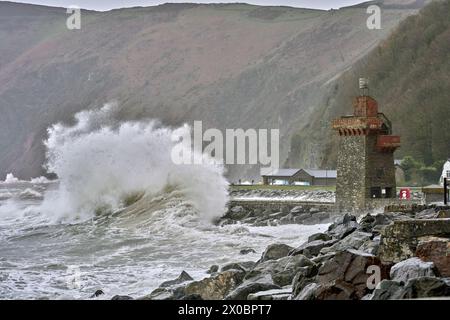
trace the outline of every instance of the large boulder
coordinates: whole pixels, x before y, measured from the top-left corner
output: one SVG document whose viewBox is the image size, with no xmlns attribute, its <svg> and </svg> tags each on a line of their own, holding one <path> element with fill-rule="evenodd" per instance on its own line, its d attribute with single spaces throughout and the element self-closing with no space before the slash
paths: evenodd
<svg viewBox="0 0 450 320">
<path fill-rule="evenodd" d="M 349 249 L 358 249 L 367 241 L 371 240 L 372 235 L 373 234 L 359 231 L 355 231 L 344 238 L 338 242 L 337 242 L 330 246 L 322 248 L 320 252 L 323 254 L 326 254 L 330 252 L 334 252 L 343 251 Z"/>
<path fill-rule="evenodd" d="M 162 288 L 160 287 L 154 290 L 149 294 L 145 296 L 138 299 L 139 300 L 177 300 L 183 298 L 185 295 L 185 287 L 182 285 L 177 285 L 177 286 Z"/>
<path fill-rule="evenodd" d="M 369 300 L 382 300 L 405 299 L 431 298 L 436 297 L 450 297 L 450 278 L 423 277 L 410 279 L 405 285 L 403 282 L 383 280 L 378 285 L 371 296 Z"/>
<path fill-rule="evenodd" d="M 286 300 L 290 297 L 292 292 L 291 288 L 284 288 L 282 289 L 274 289 L 252 293 L 247 296 L 247 300 Z"/>
<path fill-rule="evenodd" d="M 367 272 L 369 266 L 379 266 L 381 279 L 388 278 L 387 266 L 383 265 L 377 257 L 357 250 L 349 249 L 338 253 L 331 259 L 323 263 L 318 272 L 317 281 L 321 286 L 321 289 L 316 292 L 316 299 L 360 299 L 369 292 L 367 282 L 369 275 Z"/>
<path fill-rule="evenodd" d="M 411 279 L 406 283 L 402 297 L 404 299 L 428 298 L 435 297 L 450 297 L 450 279 L 448 278 L 424 277 Z"/>
<path fill-rule="evenodd" d="M 324 233 L 316 233 L 310 236 L 309 236 L 307 241 L 308 243 L 311 242 L 319 240 L 326 241 L 332 240 L 332 237 Z"/>
<path fill-rule="evenodd" d="M 390 279 L 396 281 L 405 283 L 410 279 L 422 277 L 427 276 L 431 277 L 435 276 L 434 267 L 433 262 L 424 262 L 416 257 L 415 257 L 402 261 L 396 264 L 391 268 L 390 273 Z"/>
<path fill-rule="evenodd" d="M 179 284 L 189 281 L 192 281 L 193 279 L 187 272 L 183 271 L 182 271 L 179 277 L 176 278 L 176 279 L 163 282 L 160 286 L 162 288 L 168 287 Z"/>
<path fill-rule="evenodd" d="M 253 293 L 270 290 L 277 289 L 281 289 L 281 287 L 272 283 L 271 281 L 264 281 L 256 282 L 246 281 L 236 288 L 226 296 L 225 300 L 247 300 L 248 295 Z"/>
<path fill-rule="evenodd" d="M 402 299 L 404 292 L 404 284 L 401 282 L 390 280 L 385 279 L 380 282 L 375 289 L 371 295 L 370 294 L 369 300 L 385 300 L 398 299 Z"/>
<path fill-rule="evenodd" d="M 420 240 L 416 250 L 416 254 L 421 260 L 426 261 L 433 262 L 438 272 L 441 277 L 450 277 L 450 238 L 428 237 L 418 239 Z"/>
<path fill-rule="evenodd" d="M 293 256 L 295 255 L 302 254 L 308 257 L 312 257 L 316 256 L 320 253 L 323 248 L 332 246 L 333 245 L 339 240 L 335 239 L 333 240 L 325 241 L 321 240 L 317 240 L 305 243 L 298 247 L 292 250 L 289 254 L 289 255 Z"/>
<path fill-rule="evenodd" d="M 290 285 L 295 276 L 299 270 L 303 267 L 312 266 L 316 265 L 306 257 L 302 255 L 297 255 L 293 256 L 284 257 L 280 259 L 276 260 L 271 260 L 261 263 L 260 263 L 245 276 L 245 279 L 255 281 L 268 276 L 272 279 L 273 283 L 279 286 L 283 286 Z"/>
<path fill-rule="evenodd" d="M 295 276 L 292 282 L 292 296 L 295 298 L 299 295 L 302 290 L 308 285 L 316 281 L 316 279 L 315 278 L 318 272 L 319 267 L 316 265 L 313 266 L 301 267 Z"/>
<path fill-rule="evenodd" d="M 256 264 L 255 262 L 251 261 L 246 261 L 244 262 L 240 262 L 236 263 L 236 262 L 226 264 L 219 270 L 222 271 L 235 270 L 239 270 L 245 272 L 246 272 L 252 269 Z"/>
<path fill-rule="evenodd" d="M 373 238 L 373 239 L 365 241 L 359 248 L 358 250 L 361 251 L 374 255 L 377 255 L 378 253 L 380 242 L 380 236 L 377 236 Z"/>
<path fill-rule="evenodd" d="M 355 216 L 346 214 L 340 219 L 334 223 L 330 225 L 327 231 L 327 234 L 337 239 L 342 239 L 348 235 L 356 230 L 359 226 L 360 225 L 356 222 L 356 218 Z"/>
<path fill-rule="evenodd" d="M 241 284 L 245 273 L 241 271 L 235 270 L 229 270 L 220 273 L 216 275 L 199 281 L 194 281 L 185 286 L 184 293 L 185 296 L 192 295 L 199 295 L 204 300 L 222 300 L 230 292 L 240 284 Z"/>
<path fill-rule="evenodd" d="M 448 238 L 450 235 L 450 219 L 413 219 L 409 220 L 403 220 L 395 221 L 390 225 L 384 228 L 381 234 L 381 241 L 379 251 L 379 255 L 382 261 L 396 263 L 414 256 L 421 237 L 431 236 L 444 237 Z"/>
<path fill-rule="evenodd" d="M 316 296 L 316 293 L 320 287 L 320 285 L 316 283 L 312 282 L 314 283 L 310 283 L 303 288 L 298 294 L 294 296 L 294 300 L 315 300 Z"/>
<path fill-rule="evenodd" d="M 285 244 L 275 243 L 277 244 L 272 244 L 267 247 L 262 255 L 262 256 L 259 262 L 263 262 L 271 260 L 276 260 L 287 256 L 294 248 Z"/>
<path fill-rule="evenodd" d="M 227 218 L 229 218 L 235 220 L 239 220 L 243 218 L 248 214 L 242 206 L 234 206 L 229 210 L 225 216 Z"/>
</svg>

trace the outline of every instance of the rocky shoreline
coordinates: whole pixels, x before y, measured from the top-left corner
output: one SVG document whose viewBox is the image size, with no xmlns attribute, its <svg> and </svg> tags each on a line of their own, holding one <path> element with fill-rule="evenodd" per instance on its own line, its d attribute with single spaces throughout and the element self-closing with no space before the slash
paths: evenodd
<svg viewBox="0 0 450 320">
<path fill-rule="evenodd" d="M 383 212 L 375 215 L 368 213 L 358 218 L 353 215 L 327 216 L 328 220 L 335 220 L 324 233 L 318 233 L 309 237 L 307 242 L 296 248 L 280 243 L 275 243 L 268 246 L 258 261 L 239 261 L 221 266 L 213 265 L 208 271 L 210 276 L 198 281 L 183 271 L 178 278 L 163 283 L 156 289 L 144 297 L 135 297 L 144 300 L 325 300 L 333 299 L 344 300 L 372 300 L 450 297 L 450 207 L 430 206 L 424 210 L 403 212 Z M 240 208 L 231 208 L 220 223 L 230 223 L 237 220 L 246 221 L 249 212 L 245 212 Z M 270 214 L 262 220 L 272 224 L 278 218 Z M 284 215 L 306 214 L 297 207 Z M 127 296 L 116 296 L 112 299 L 134 299 Z"/>
</svg>

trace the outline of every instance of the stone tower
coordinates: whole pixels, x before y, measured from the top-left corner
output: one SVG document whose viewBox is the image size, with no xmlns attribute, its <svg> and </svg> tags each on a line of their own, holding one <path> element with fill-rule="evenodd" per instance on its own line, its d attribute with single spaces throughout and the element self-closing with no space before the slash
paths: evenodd
<svg viewBox="0 0 450 320">
<path fill-rule="evenodd" d="M 338 132 L 340 139 L 337 168 L 336 205 L 339 210 L 356 210 L 374 207 L 380 198 L 396 198 L 396 188 L 394 158 L 393 153 L 400 145 L 400 137 L 391 135 L 392 131 L 391 123 L 383 113 L 378 112 L 378 103 L 366 93 L 367 85 L 362 78 L 359 83 L 362 94 L 353 100 L 353 115 L 343 117 L 333 120 L 332 127 Z"/>
</svg>

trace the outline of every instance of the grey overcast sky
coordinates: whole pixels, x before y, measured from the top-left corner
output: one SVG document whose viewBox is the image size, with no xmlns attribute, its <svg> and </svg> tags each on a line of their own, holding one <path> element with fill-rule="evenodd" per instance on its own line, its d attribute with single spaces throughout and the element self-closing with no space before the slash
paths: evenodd
<svg viewBox="0 0 450 320">
<path fill-rule="evenodd" d="M 363 2 L 366 0 L 247 0 L 181 0 L 58 0 L 9 0 L 13 2 L 18 2 L 38 4 L 60 7 L 68 7 L 72 5 L 75 5 L 82 8 L 103 11 L 118 8 L 138 6 L 149 6 L 156 5 L 168 2 L 173 3 L 193 2 L 196 3 L 228 3 L 243 2 L 261 5 L 283 5 L 296 7 L 324 9 L 338 8 Z"/>
</svg>

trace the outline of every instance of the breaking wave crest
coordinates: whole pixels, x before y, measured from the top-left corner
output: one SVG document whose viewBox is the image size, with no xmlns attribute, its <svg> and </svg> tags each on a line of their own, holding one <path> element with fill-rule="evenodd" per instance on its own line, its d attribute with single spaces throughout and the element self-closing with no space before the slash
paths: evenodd
<svg viewBox="0 0 450 320">
<path fill-rule="evenodd" d="M 59 181 L 58 188 L 47 192 L 39 210 L 49 214 L 53 220 L 72 222 L 92 218 L 96 213 L 105 211 L 112 212 L 122 209 L 134 202 L 140 201 L 140 211 L 146 211 L 141 205 L 154 197 L 168 195 L 167 190 L 174 190 L 183 195 L 184 204 L 192 207 L 201 220 L 211 220 L 223 214 L 227 200 L 227 182 L 223 175 L 223 167 L 214 164 L 194 165 L 177 165 L 172 162 L 171 153 L 174 143 L 172 137 L 175 130 L 192 130 L 187 125 L 175 129 L 162 126 L 155 120 L 119 123 L 113 119 L 118 110 L 117 105 L 108 104 L 99 110 L 93 111 L 83 111 L 75 115 L 75 124 L 70 126 L 59 123 L 48 128 L 48 138 L 45 142 L 47 150 L 47 170 L 57 174 Z"/>
</svg>

